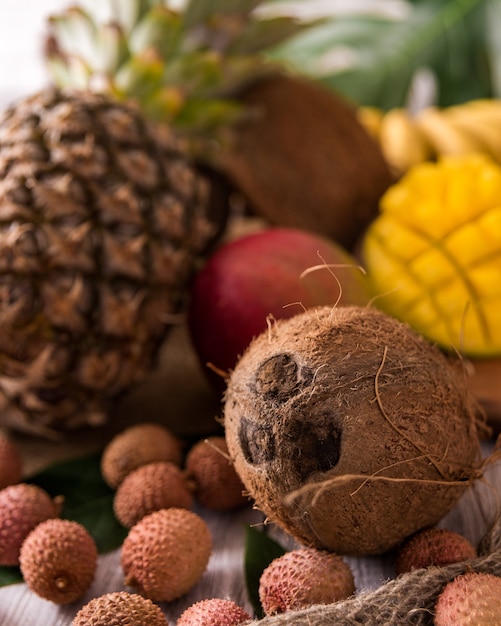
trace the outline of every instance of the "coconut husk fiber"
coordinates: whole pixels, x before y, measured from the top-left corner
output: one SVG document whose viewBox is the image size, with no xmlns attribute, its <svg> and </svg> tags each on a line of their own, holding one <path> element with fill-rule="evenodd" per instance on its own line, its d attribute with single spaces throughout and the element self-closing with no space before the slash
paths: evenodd
<svg viewBox="0 0 501 626">
<path fill-rule="evenodd" d="M 268 617 L 250 623 L 246 626 L 283 626 L 291 624 L 298 626 L 433 626 L 435 604 L 444 586 L 458 576 L 467 572 L 486 573 L 501 576 L 501 515 L 498 515 L 480 543 L 478 558 L 440 567 L 414 570 L 384 584 L 374 591 L 362 592 L 343 601 L 328 605 L 316 605 L 309 608 Z"/>
</svg>

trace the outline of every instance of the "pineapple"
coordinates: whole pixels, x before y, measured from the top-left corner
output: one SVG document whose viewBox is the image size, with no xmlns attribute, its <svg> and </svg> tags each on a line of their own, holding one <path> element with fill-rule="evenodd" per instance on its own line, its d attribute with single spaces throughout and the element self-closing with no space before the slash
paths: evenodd
<svg viewBox="0 0 501 626">
<path fill-rule="evenodd" d="M 45 435 L 86 424 L 102 424 L 113 399 L 143 379 L 153 365 L 161 343 L 182 304 L 184 292 L 197 256 L 203 253 L 217 227 L 208 217 L 209 186 L 188 161 L 184 146 L 166 125 L 149 124 L 137 108 L 97 94 L 48 88 L 9 107 L 0 119 L 0 314 L 0 423 L 11 427 Z"/>
<path fill-rule="evenodd" d="M 103 424 L 116 398 L 143 380 L 153 367 L 170 325 L 178 320 L 193 271 L 224 229 L 227 213 L 217 205 L 223 194 L 217 174 L 196 160 L 197 147 L 211 145 L 215 130 L 240 115 L 241 106 L 218 96 L 235 84 L 267 70 L 244 45 L 243 53 L 223 58 L 226 35 L 247 25 L 248 44 L 255 47 L 258 39 L 281 38 L 298 28 L 294 21 L 278 19 L 276 35 L 272 33 L 267 22 L 253 35 L 255 23 L 249 20 L 249 10 L 259 2 L 190 3 L 182 13 L 173 12 L 157 0 L 123 0 L 117 3 L 95 3 L 96 11 L 114 7 L 113 20 L 99 28 L 91 14 L 75 7 L 59 18 L 53 18 L 47 57 L 59 83 L 13 104 L 0 118 L 0 318 L 0 424 L 50 437 L 66 429 Z M 66 33 L 66 44 L 83 43 L 90 59 L 66 55 L 59 46 Z M 158 89 L 158 78 L 167 72 L 169 85 Z M 167 69 L 164 62 L 170 50 L 173 56 Z M 159 59 L 154 43 L 162 49 L 163 59 Z"/>
</svg>

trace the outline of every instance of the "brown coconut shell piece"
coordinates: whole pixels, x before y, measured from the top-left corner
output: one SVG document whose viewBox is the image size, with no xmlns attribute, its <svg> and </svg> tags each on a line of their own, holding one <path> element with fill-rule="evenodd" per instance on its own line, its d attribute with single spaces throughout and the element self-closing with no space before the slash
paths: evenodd
<svg viewBox="0 0 501 626">
<path fill-rule="evenodd" d="M 275 75 L 264 78 L 246 87 L 238 98 L 249 107 L 249 115 L 236 129 L 234 140 L 221 156 L 220 163 L 228 176 L 247 197 L 254 212 L 274 224 L 302 228 L 329 236 L 350 250 L 378 210 L 378 200 L 392 181 L 392 176 L 378 145 L 358 121 L 354 107 L 334 92 L 308 79 L 292 75 Z"/>
</svg>

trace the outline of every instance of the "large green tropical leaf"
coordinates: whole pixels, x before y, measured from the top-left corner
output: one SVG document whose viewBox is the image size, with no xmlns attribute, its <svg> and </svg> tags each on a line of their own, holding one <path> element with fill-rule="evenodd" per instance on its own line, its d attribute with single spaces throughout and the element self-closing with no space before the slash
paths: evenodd
<svg viewBox="0 0 501 626">
<path fill-rule="evenodd" d="M 501 0 L 417 0 L 398 3 L 401 10 L 392 12 L 380 10 L 390 3 L 374 0 L 368 7 L 373 6 L 375 10 L 358 13 L 334 13 L 324 22 L 277 48 L 273 56 L 289 61 L 298 70 L 321 81 L 357 103 L 388 108 L 407 104 L 411 86 L 418 70 L 426 68 L 434 78 L 436 86 L 436 103 L 445 106 L 477 97 L 499 96 L 499 37 L 495 35 L 493 24 L 501 21 Z"/>
</svg>

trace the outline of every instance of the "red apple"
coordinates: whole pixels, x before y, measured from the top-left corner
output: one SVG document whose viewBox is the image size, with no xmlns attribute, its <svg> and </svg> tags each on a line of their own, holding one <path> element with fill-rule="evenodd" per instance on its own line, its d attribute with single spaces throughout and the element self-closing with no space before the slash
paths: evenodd
<svg viewBox="0 0 501 626">
<path fill-rule="evenodd" d="M 333 241 L 315 234 L 297 229 L 277 227 L 246 235 L 223 245 L 215 251 L 198 274 L 192 288 L 188 316 L 189 328 L 193 344 L 200 360 L 216 390 L 220 392 L 226 387 L 224 377 L 214 373 L 208 364 L 223 372 L 230 372 L 253 338 L 267 328 L 267 319 L 271 314 L 275 319 L 290 317 L 311 306 L 328 305 L 367 304 L 370 298 L 365 276 L 354 257 Z M 315 266 L 325 266 L 312 271 Z"/>
</svg>

